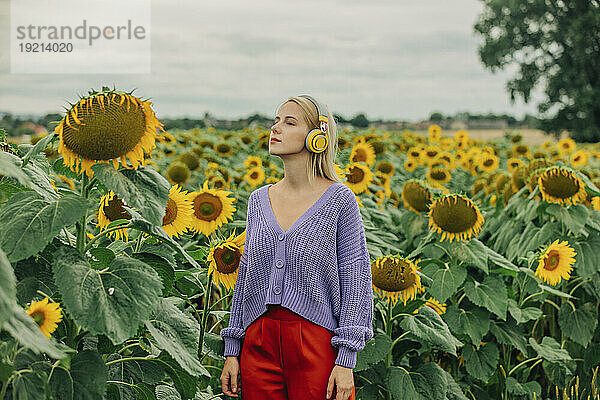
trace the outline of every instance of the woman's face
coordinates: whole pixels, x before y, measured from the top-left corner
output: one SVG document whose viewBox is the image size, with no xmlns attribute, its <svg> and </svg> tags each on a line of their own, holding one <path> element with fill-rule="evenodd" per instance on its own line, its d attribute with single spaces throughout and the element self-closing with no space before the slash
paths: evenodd
<svg viewBox="0 0 600 400">
<path fill-rule="evenodd" d="M 278 113 L 274 119 L 274 123 L 271 128 L 271 132 L 269 146 L 269 153 L 280 155 L 287 154 L 292 154 L 300 152 L 304 147 L 306 136 L 309 128 L 301 116 L 301 110 L 300 106 L 293 102 L 289 101 L 282 105 Z M 277 138 L 280 141 L 272 141 Z"/>
</svg>

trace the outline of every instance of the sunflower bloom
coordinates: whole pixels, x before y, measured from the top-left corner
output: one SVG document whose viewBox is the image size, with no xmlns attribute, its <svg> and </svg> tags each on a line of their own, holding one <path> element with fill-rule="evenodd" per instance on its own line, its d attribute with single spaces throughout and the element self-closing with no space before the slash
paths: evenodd
<svg viewBox="0 0 600 400">
<path fill-rule="evenodd" d="M 408 180 L 403 186 L 401 194 L 402 199 L 406 208 L 417 213 L 423 212 L 427 212 L 432 201 L 432 194 L 425 184 L 417 180 Z"/>
<path fill-rule="evenodd" d="M 427 306 L 433 309 L 438 315 L 443 315 L 446 311 L 446 303 L 441 304 L 438 300 L 432 297 L 428 297 L 430 298 L 423 304 L 423 306 Z M 419 309 L 415 309 L 413 313 L 415 314 L 418 313 Z"/>
<path fill-rule="evenodd" d="M 559 242 L 558 238 L 544 250 L 540 255 L 537 269 L 535 275 L 551 285 L 557 285 L 562 279 L 569 280 L 573 265 L 575 261 L 574 256 L 577 254 L 572 247 L 568 245 L 567 241 Z"/>
<path fill-rule="evenodd" d="M 208 187 L 208 181 L 204 181 L 202 190 L 191 192 L 189 195 L 193 207 L 192 222 L 189 229 L 198 233 L 202 233 L 207 236 L 214 232 L 218 228 L 232 219 L 236 209 L 233 205 L 235 199 L 229 196 L 232 192 Z"/>
<path fill-rule="evenodd" d="M 94 175 L 91 166 L 97 163 L 111 163 L 117 169 L 120 161 L 122 166 L 128 169 L 136 169 L 141 165 L 144 158 L 144 152 L 149 153 L 154 149 L 158 129 L 164 130 L 162 124 L 157 119 L 149 101 L 144 101 L 128 93 L 116 91 L 104 91 L 99 93 L 92 91 L 88 97 L 84 97 L 69 110 L 55 129 L 55 133 L 59 135 L 60 141 L 58 151 L 63 157 L 63 164 L 79 175 L 83 169 L 90 178 Z M 126 158 L 130 160 L 131 166 L 127 164 Z"/>
<path fill-rule="evenodd" d="M 234 289 L 239 269 L 240 260 L 244 250 L 246 231 L 245 229 L 242 233 L 234 237 L 234 233 L 223 242 L 211 248 L 207 257 L 208 269 L 208 275 L 213 274 L 213 280 L 217 285 L 221 285 L 229 290 Z"/>
<path fill-rule="evenodd" d="M 60 303 L 49 303 L 48 296 L 42 300 L 32 302 L 26 312 L 38 325 L 43 334 L 48 338 L 50 338 L 51 334 L 56 330 L 58 322 L 62 320 L 61 308 L 59 308 Z"/>
<path fill-rule="evenodd" d="M 187 192 L 183 190 L 177 185 L 173 185 L 170 189 L 166 207 L 165 215 L 162 222 L 162 227 L 169 236 L 176 237 L 184 232 L 191 226 L 193 210 L 191 201 Z"/>
<path fill-rule="evenodd" d="M 550 167 L 542 172 L 539 176 L 537 181 L 543 200 L 549 203 L 566 204 L 575 204 L 584 202 L 587 197 L 584 182 L 569 169 L 558 167 Z"/>
<path fill-rule="evenodd" d="M 132 218 L 123 206 L 126 205 L 111 189 L 108 193 L 102 196 L 99 202 L 99 207 L 96 216 L 98 222 L 97 225 L 101 230 L 106 228 L 111 222 L 121 219 L 125 219 L 129 220 Z M 114 235 L 116 240 L 128 241 L 128 232 L 126 228 L 122 228 L 108 233 L 109 238 Z"/>
<path fill-rule="evenodd" d="M 484 222 L 484 219 L 478 208 L 472 200 L 459 194 L 447 194 L 435 200 L 430 207 L 429 216 L 429 228 L 437 232 L 442 234 L 440 241 L 449 240 L 465 241 L 470 240 L 473 235 L 477 236 L 481 230 Z"/>
<path fill-rule="evenodd" d="M 378 293 L 381 298 L 388 298 L 395 305 L 399 299 L 405 304 L 410 300 L 415 299 L 417 295 L 425 290 L 422 286 L 419 274 L 417 273 L 419 260 L 414 261 L 397 256 L 386 256 L 373 261 L 371 266 L 372 274 L 373 289 Z"/>
</svg>

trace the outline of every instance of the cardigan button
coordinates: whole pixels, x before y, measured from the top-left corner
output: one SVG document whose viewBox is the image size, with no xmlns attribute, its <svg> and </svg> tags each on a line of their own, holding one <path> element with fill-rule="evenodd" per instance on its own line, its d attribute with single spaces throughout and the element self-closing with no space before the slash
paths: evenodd
<svg viewBox="0 0 600 400">
<path fill-rule="evenodd" d="M 281 290 L 281 288 L 277 286 L 277 287 L 274 288 L 274 293 L 276 294 L 280 294 Z"/>
<path fill-rule="evenodd" d="M 280 259 L 279 258 L 276 262 L 276 266 L 279 268 L 281 268 L 283 265 L 283 261 Z"/>
<path fill-rule="evenodd" d="M 278 239 L 281 241 L 283 241 L 285 236 L 283 235 L 285 234 L 281 233 L 278 235 Z"/>
</svg>

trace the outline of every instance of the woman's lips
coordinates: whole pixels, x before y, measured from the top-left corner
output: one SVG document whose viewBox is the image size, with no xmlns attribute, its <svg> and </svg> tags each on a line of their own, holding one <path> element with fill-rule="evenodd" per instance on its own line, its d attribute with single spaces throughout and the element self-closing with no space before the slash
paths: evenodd
<svg viewBox="0 0 600 400">
<path fill-rule="evenodd" d="M 272 137 L 270 141 L 273 142 L 280 142 L 280 140 L 273 138 Z"/>
</svg>

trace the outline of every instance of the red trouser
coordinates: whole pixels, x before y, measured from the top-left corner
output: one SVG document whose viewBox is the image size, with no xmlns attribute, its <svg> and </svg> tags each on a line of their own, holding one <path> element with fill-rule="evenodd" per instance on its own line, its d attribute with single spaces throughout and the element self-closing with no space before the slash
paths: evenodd
<svg viewBox="0 0 600 400">
<path fill-rule="evenodd" d="M 334 366 L 338 351 L 330 342 L 334 332 L 315 324 L 286 308 L 276 305 L 267 305 L 268 310 L 258 318 L 247 328 L 240 356 L 241 394 L 243 400 L 326 400 L 329 377 Z M 335 386 L 329 400 L 335 400 L 337 390 Z M 349 400 L 355 400 L 355 390 L 353 386 Z"/>
</svg>

